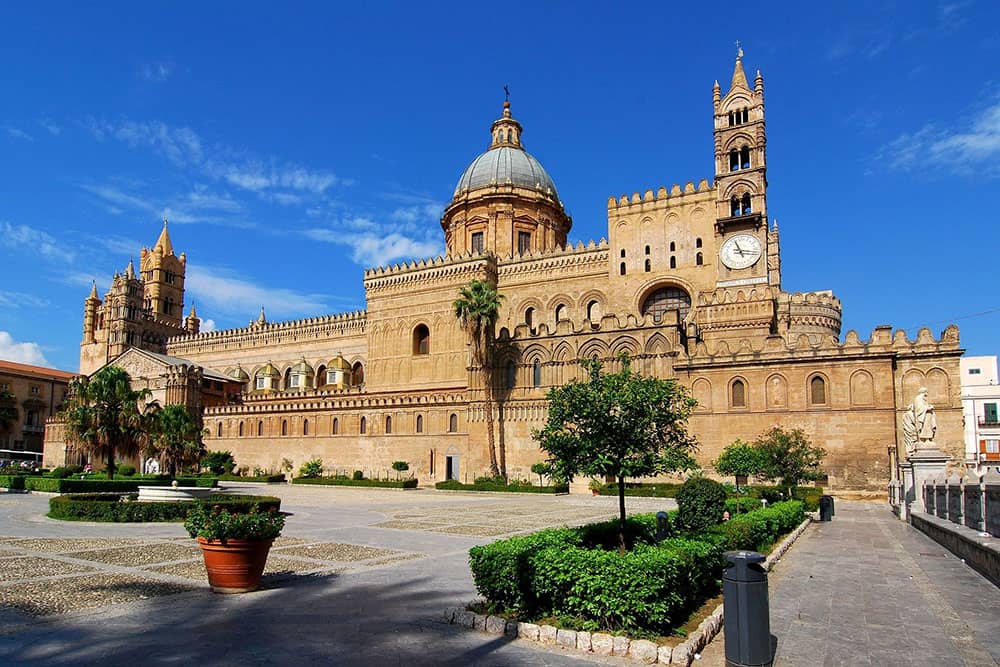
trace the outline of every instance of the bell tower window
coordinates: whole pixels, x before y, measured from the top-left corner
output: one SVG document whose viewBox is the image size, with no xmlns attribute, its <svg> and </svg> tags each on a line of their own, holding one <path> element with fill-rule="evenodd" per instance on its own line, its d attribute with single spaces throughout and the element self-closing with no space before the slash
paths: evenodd
<svg viewBox="0 0 1000 667">
<path fill-rule="evenodd" d="M 750 151 L 749 147 L 745 146 L 740 149 L 740 169 L 749 169 L 751 166 L 750 155 Z"/>
<path fill-rule="evenodd" d="M 741 215 L 749 215 L 752 211 L 751 197 L 749 193 L 745 193 L 741 199 Z"/>
<path fill-rule="evenodd" d="M 739 153 L 736 149 L 729 151 L 729 171 L 735 171 L 739 170 Z"/>
</svg>

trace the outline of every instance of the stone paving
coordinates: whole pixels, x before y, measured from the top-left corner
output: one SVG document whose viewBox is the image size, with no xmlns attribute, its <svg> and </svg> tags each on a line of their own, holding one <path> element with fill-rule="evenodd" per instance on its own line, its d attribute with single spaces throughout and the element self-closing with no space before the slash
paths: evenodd
<svg viewBox="0 0 1000 667">
<path fill-rule="evenodd" d="M 304 487 L 269 487 L 292 515 L 273 548 L 263 591 L 237 596 L 214 595 L 208 589 L 198 551 L 179 524 L 105 524 L 53 521 L 44 517 L 48 496 L 8 495 L 0 505 L 0 597 L 0 664 L 101 665 L 201 663 L 210 665 L 299 664 L 515 665 L 636 664 L 627 660 L 587 655 L 504 636 L 487 635 L 446 625 L 440 619 L 444 608 L 462 605 L 476 596 L 467 565 L 467 548 L 501 537 L 553 525 L 582 523 L 614 517 L 616 499 L 590 496 L 523 497 L 422 490 L 408 492 Z M 994 665 L 1000 654 L 1000 591 L 926 537 L 896 520 L 882 503 L 838 503 L 834 522 L 811 526 L 770 575 L 772 633 L 777 637 L 776 665 Z M 695 664 L 707 667 L 725 663 L 721 635 Z M 629 498 L 629 512 L 668 509 L 673 501 Z"/>
</svg>

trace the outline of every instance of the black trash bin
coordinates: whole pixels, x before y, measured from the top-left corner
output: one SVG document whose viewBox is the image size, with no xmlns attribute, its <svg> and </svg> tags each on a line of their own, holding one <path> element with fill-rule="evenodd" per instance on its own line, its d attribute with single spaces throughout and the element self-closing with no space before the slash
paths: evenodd
<svg viewBox="0 0 1000 667">
<path fill-rule="evenodd" d="M 763 554 L 750 551 L 731 551 L 724 554 L 729 563 L 723 575 L 725 655 L 727 667 L 769 667 L 772 663 L 767 580 L 767 573 L 762 564 L 765 559 Z"/>
<path fill-rule="evenodd" d="M 820 521 L 831 521 L 835 513 L 834 510 L 834 500 L 832 496 L 828 495 L 821 495 L 819 502 L 819 515 Z"/>
</svg>

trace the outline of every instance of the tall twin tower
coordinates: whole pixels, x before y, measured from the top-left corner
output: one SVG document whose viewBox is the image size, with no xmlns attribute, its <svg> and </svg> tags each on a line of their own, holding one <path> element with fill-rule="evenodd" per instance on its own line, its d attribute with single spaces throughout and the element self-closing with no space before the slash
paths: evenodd
<svg viewBox="0 0 1000 667">
<path fill-rule="evenodd" d="M 130 347 L 139 347 L 154 352 L 165 353 L 167 337 L 198 332 L 201 324 L 193 305 L 186 319 L 183 314 L 186 258 L 183 252 L 179 257 L 175 255 L 165 219 L 163 229 L 153 248 L 142 248 L 140 258 L 140 271 L 137 276 L 132 260 L 123 272 L 114 274 L 111 286 L 102 301 L 98 296 L 96 282 L 85 302 L 79 373 L 89 375 Z"/>
</svg>

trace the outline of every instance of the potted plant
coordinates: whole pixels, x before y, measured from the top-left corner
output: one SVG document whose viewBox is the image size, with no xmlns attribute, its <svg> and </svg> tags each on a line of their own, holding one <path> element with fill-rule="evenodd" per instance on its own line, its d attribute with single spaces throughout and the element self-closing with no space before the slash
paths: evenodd
<svg viewBox="0 0 1000 667">
<path fill-rule="evenodd" d="M 237 514 L 200 502 L 189 513 L 184 525 L 190 536 L 196 538 L 202 550 L 211 591 L 218 593 L 240 593 L 258 590 L 272 541 L 280 534 L 285 522 L 285 516 L 277 511 L 260 512 L 256 504 L 249 513 Z"/>
<path fill-rule="evenodd" d="M 592 478 L 589 483 L 588 486 L 594 496 L 600 495 L 600 491 L 603 486 L 603 484 L 601 480 L 594 478 Z"/>
</svg>

